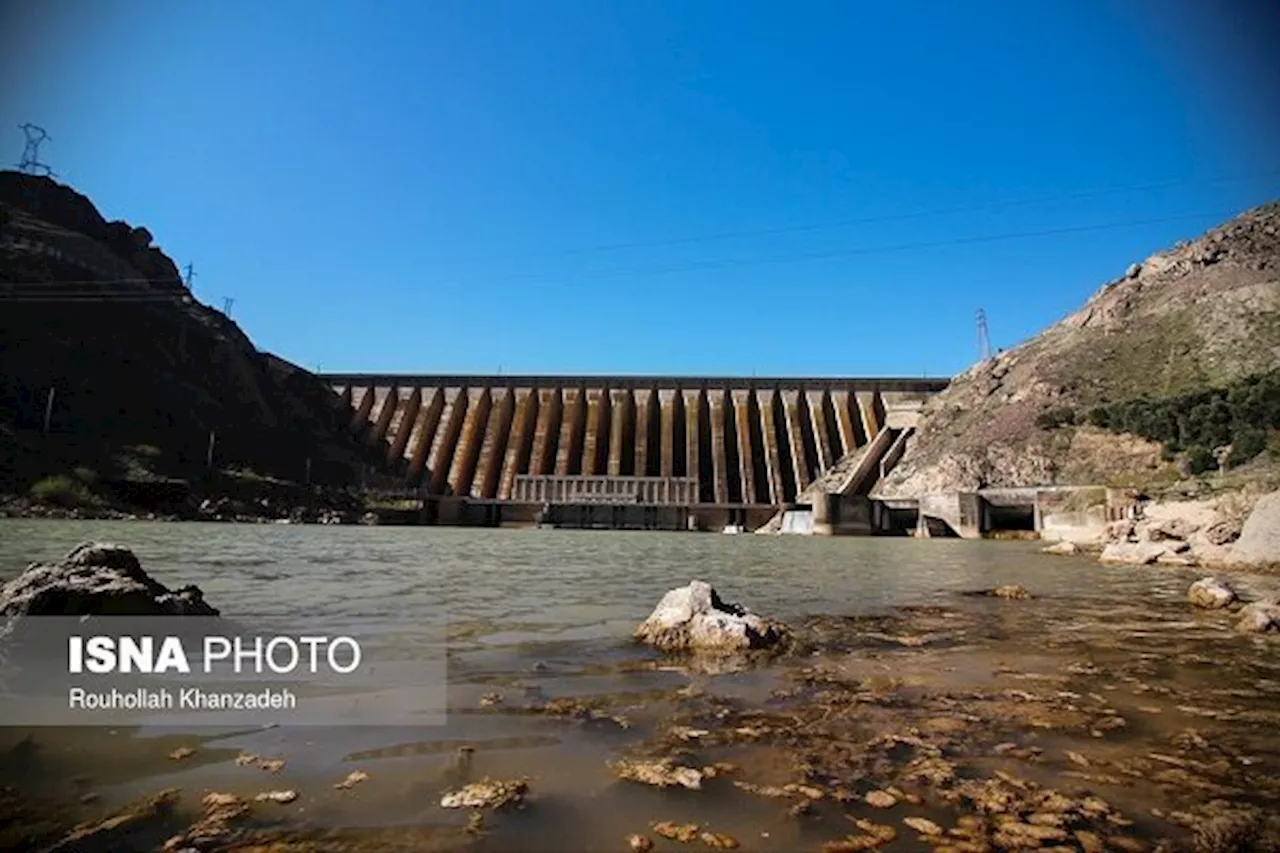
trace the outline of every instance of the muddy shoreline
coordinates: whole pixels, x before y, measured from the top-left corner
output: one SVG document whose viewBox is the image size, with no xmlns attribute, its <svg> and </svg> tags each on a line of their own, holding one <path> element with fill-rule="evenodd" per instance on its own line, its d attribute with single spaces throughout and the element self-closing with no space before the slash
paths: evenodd
<svg viewBox="0 0 1280 853">
<path fill-rule="evenodd" d="M 584 835 L 578 850 L 797 849 L 835 853 L 863 850 L 1243 851 L 1280 849 L 1280 654 L 1280 637 L 1235 634 L 1232 612 L 1195 610 L 1184 600 L 1113 601 L 1039 597 L 959 596 L 945 606 L 900 607 L 878 616 L 812 616 L 798 622 L 795 645 L 781 655 L 689 660 L 634 648 L 620 660 L 594 665 L 600 673 L 628 679 L 657 671 L 682 674 L 686 684 L 580 695 L 546 695 L 536 671 L 486 680 L 483 693 L 463 691 L 452 713 L 463 719 L 536 718 L 602 744 L 615 777 L 611 795 L 648 814 L 605 837 Z M 420 818 L 411 825 L 370 828 L 324 824 L 325 805 L 376 796 L 389 773 L 378 752 L 351 756 L 350 769 L 368 775 L 342 790 L 343 775 L 292 778 L 233 751 L 220 757 L 197 738 L 166 739 L 149 748 L 172 750 L 171 762 L 214 760 L 227 765 L 235 790 L 160 790 L 127 806 L 105 807 L 92 798 L 95 779 L 66 780 L 65 796 L 36 800 L 7 788 L 3 805 L 18 818 L 0 829 L 0 846 L 10 849 L 111 850 L 153 849 L 318 851 L 571 849 L 556 842 L 533 843 L 530 833 L 551 832 L 540 817 L 571 805 L 541 791 L 536 764 L 530 778 L 488 779 L 478 763 L 509 745 L 479 738 L 422 744 L 422 755 L 452 755 L 442 771 L 424 772 L 414 788 Z M 9 750 L 3 762 L 11 770 L 20 752 L 35 773 L 41 750 L 60 736 L 50 729 Z M 529 785 L 496 809 L 461 792 L 497 783 Z M 476 806 L 451 810 L 440 804 L 452 794 Z M 296 786 L 293 797 L 257 798 Z"/>
</svg>

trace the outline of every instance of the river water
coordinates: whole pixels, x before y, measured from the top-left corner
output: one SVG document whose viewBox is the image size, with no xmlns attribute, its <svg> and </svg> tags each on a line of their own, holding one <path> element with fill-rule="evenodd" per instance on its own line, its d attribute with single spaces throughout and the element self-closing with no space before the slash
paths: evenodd
<svg viewBox="0 0 1280 853">
<path fill-rule="evenodd" d="M 84 539 L 116 541 L 131 546 L 150 575 L 171 587 L 196 582 L 224 616 L 305 620 L 309 631 L 340 631 L 356 614 L 446 614 L 449 717 L 440 727 L 317 728 L 282 726 L 247 732 L 52 729 L 0 731 L 3 780 L 38 795 L 92 790 L 88 817 L 160 788 L 179 787 L 193 810 L 205 791 L 297 790 L 298 800 L 271 813 L 298 825 L 382 834 L 372 849 L 401 845 L 404 849 L 617 850 L 631 833 L 649 834 L 663 850 L 684 846 L 653 835 L 654 821 L 688 822 L 735 837 L 746 850 L 808 850 L 858 831 L 850 821 L 859 817 L 898 827 L 894 850 L 928 849 L 901 820 L 915 813 L 948 827 L 957 813 L 945 796 L 881 811 L 861 803 L 863 793 L 885 785 L 866 769 L 843 780 L 858 801 L 822 798 L 815 813 L 795 816 L 788 800 L 757 796 L 723 778 L 708 779 L 701 790 L 660 789 L 617 779 L 609 764 L 622 756 L 667 754 L 735 764 L 728 775 L 745 785 L 776 786 L 808 780 L 797 765 L 818 762 L 812 738 L 704 735 L 711 746 L 672 744 L 671 728 L 680 721 L 739 723 L 781 696 L 830 684 L 848 691 L 841 715 L 867 728 L 830 736 L 866 742 L 883 733 L 932 736 L 966 779 L 998 766 L 1077 797 L 1088 790 L 1130 810 L 1109 829 L 1149 841 L 1193 831 L 1159 818 L 1212 797 L 1273 806 L 1272 791 L 1246 780 L 1280 777 L 1280 651 L 1272 639 L 1236 635 L 1226 614 L 1194 614 L 1185 606 L 1186 585 L 1199 574 L 1187 569 L 1114 567 L 1040 554 L 1036 543 L 531 530 L 0 520 L 0 581 L 18 574 L 30 561 L 56 560 Z M 834 639 L 797 656 L 717 675 L 669 661 L 629 642 L 631 633 L 666 590 L 697 578 L 708 580 L 728 599 Z M 491 815 L 480 834 L 461 834 L 468 814 L 439 807 L 441 793 L 486 777 L 529 779 L 528 807 Z M 962 596 L 961 592 L 1017 583 L 1034 593 L 1029 602 Z M 233 761 L 242 752 L 286 760 L 276 775 Z M 567 697 L 586 704 L 567 716 L 548 712 L 546 702 Z M 984 738 L 1031 750 L 972 753 Z M 1256 594 L 1272 590 L 1274 578 L 1243 578 L 1240 587 Z M 369 777 L 348 791 L 332 787 L 354 769 Z M 836 701 L 832 688 L 806 694 L 809 707 Z M 197 749 L 184 761 L 168 758 L 178 745 Z M 1169 768 L 1194 777 L 1152 781 Z M 1114 732 L 1097 721 L 1124 720 Z"/>
</svg>

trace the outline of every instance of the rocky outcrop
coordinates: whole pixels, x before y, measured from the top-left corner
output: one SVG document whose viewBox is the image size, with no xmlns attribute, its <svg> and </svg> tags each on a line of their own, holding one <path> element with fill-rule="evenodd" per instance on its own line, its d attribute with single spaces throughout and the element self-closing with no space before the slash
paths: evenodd
<svg viewBox="0 0 1280 853">
<path fill-rule="evenodd" d="M 175 287 L 181 286 L 179 271 L 173 261 L 153 245 L 153 236 L 147 228 L 134 227 L 123 221 L 107 221 L 87 197 L 50 178 L 0 170 L 0 201 L 21 208 L 31 209 L 45 222 L 95 241 L 150 281 L 156 283 L 168 283 Z"/>
<path fill-rule="evenodd" d="M 1150 502 L 1139 506 L 1137 517 L 1114 522 L 1108 526 L 1101 559 L 1105 562 L 1139 565 L 1151 564 L 1225 566 L 1229 561 L 1230 550 L 1228 546 L 1239 534 L 1243 520 L 1253 505 L 1256 496 L 1240 491 L 1209 500 Z"/>
<path fill-rule="evenodd" d="M 1189 549 L 1185 542 L 1177 542 L 1168 544 L 1153 542 L 1115 541 L 1105 546 L 1100 557 L 1101 562 L 1135 565 L 1147 565 L 1159 562 L 1178 564 L 1191 564 L 1190 559 L 1180 556 Z"/>
<path fill-rule="evenodd" d="M 1280 490 L 1264 496 L 1257 502 L 1242 528 L 1238 539 L 1231 548 L 1230 563 L 1260 566 L 1280 564 Z"/>
<path fill-rule="evenodd" d="M 738 605 L 724 602 L 710 584 L 695 579 L 689 585 L 667 592 L 652 613 L 635 631 L 636 639 L 664 651 L 695 652 L 730 652 L 769 648 L 777 645 L 788 636 L 787 628 L 781 623 L 755 614 Z"/>
<path fill-rule="evenodd" d="M 991 487 L 1128 481 L 1138 486 L 1169 472 L 1158 444 L 1092 427 L 1065 426 L 1051 431 L 1037 424 L 1037 416 L 1064 406 L 1081 415 L 1094 404 L 1129 400 L 1148 393 L 1177 394 L 1280 368 L 1280 327 L 1268 319 L 1280 311 L 1280 203 L 1273 202 L 1245 213 L 1198 238 L 1152 256 L 1098 290 L 1079 311 L 1025 343 L 973 366 L 927 402 L 918 429 L 902 460 L 877 488 L 878 495 L 907 496 Z"/>
<path fill-rule="evenodd" d="M 259 351 L 230 318 L 190 297 L 172 261 L 153 245 L 149 230 L 105 221 L 88 198 L 50 179 L 0 170 L 0 209 L 8 219 L 0 259 L 0 280 L 17 282 L 40 298 L 10 302 L 0 316 L 0 364 L 0 419 L 18 438 L 0 445 L 0 488 L 22 493 L 36 480 L 65 470 L 46 470 L 45 443 L 23 439 L 42 436 L 49 389 L 57 387 L 49 429 L 71 448 L 58 463 L 68 469 L 84 463 L 106 480 L 131 480 L 133 465 L 119 461 L 135 447 L 156 448 L 146 462 L 149 471 L 184 479 L 203 475 L 211 433 L 215 435 L 215 465 L 242 467 L 291 481 L 344 486 L 351 484 L 370 452 L 349 431 L 350 416 L 333 390 L 302 368 Z M 149 298 L 68 301 L 59 295 L 100 290 L 105 298 L 132 290 L 146 289 Z"/>
<path fill-rule="evenodd" d="M 1206 577 L 1194 582 L 1188 590 L 1188 602 L 1194 606 L 1209 609 L 1217 609 L 1226 607 L 1237 601 L 1237 595 L 1233 589 L 1216 577 Z"/>
<path fill-rule="evenodd" d="M 199 588 L 193 585 L 171 590 L 147 575 L 130 548 L 110 543 L 86 542 L 73 549 L 61 562 L 54 564 L 32 564 L 20 575 L 0 587 L 0 614 L 7 616 L 49 616 L 118 615 L 141 616 L 174 615 L 216 616 L 220 613 L 205 601 Z"/>
</svg>

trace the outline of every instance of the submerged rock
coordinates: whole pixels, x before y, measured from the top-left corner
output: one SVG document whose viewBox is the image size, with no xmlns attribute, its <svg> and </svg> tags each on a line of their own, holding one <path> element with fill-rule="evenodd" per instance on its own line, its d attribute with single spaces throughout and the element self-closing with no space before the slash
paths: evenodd
<svg viewBox="0 0 1280 853">
<path fill-rule="evenodd" d="M 367 772 L 356 770 L 349 773 L 347 777 L 342 782 L 333 784 L 334 789 L 343 790 L 349 789 L 369 778 Z"/>
<path fill-rule="evenodd" d="M 942 828 L 932 821 L 925 818 L 917 817 L 907 817 L 903 819 L 903 823 L 923 836 L 942 836 Z"/>
<path fill-rule="evenodd" d="M 774 647 L 788 635 L 784 624 L 755 614 L 738 605 L 723 602 L 708 582 L 694 580 L 689 585 L 668 591 L 652 613 L 636 630 L 635 638 L 664 651 L 738 651 Z"/>
<path fill-rule="evenodd" d="M 180 791 L 176 788 L 164 790 L 126 806 L 104 819 L 80 824 L 60 840 L 46 849 L 50 851 L 105 850 L 122 849 L 131 834 L 137 833 L 140 828 L 160 823 L 171 814 L 178 802 Z"/>
<path fill-rule="evenodd" d="M 149 576 L 142 568 L 135 554 L 128 547 L 104 542 L 86 542 L 73 549 L 59 564 L 32 564 L 20 575 L 0 587 L 0 614 L 11 616 L 26 615 L 130 615 L 134 616 L 175 615 L 217 616 L 220 612 L 205 602 L 201 590 L 194 585 L 171 590 Z"/>
<path fill-rule="evenodd" d="M 1030 592 L 1020 585 L 1008 584 L 997 587 L 964 592 L 962 595 L 982 597 L 995 597 L 1010 600 L 1027 600 L 1033 597 Z"/>
<path fill-rule="evenodd" d="M 642 760 L 622 759 L 612 764 L 612 770 L 619 778 L 659 787 L 683 787 L 693 790 L 699 790 L 705 774 L 702 770 L 679 765 L 669 758 L 653 760 Z"/>
<path fill-rule="evenodd" d="M 885 791 L 879 790 L 873 790 L 865 795 L 864 799 L 866 803 L 876 808 L 890 808 L 897 804 L 897 798 Z"/>
<path fill-rule="evenodd" d="M 669 821 L 663 821 L 654 824 L 653 829 L 655 833 L 665 838 L 685 843 L 689 842 L 696 838 L 700 827 L 696 824 L 679 824 Z"/>
<path fill-rule="evenodd" d="M 445 808 L 484 808 L 499 809 L 510 805 L 521 806 L 528 789 L 528 784 L 524 779 L 506 780 L 495 780 L 485 779 L 465 786 L 456 792 L 448 792 L 441 798 L 440 805 Z"/>
<path fill-rule="evenodd" d="M 1280 602 L 1272 601 L 1258 601 L 1245 606 L 1240 613 L 1241 618 L 1236 627 L 1238 631 L 1249 633 L 1260 633 L 1280 631 Z"/>
<path fill-rule="evenodd" d="M 1194 582 L 1188 590 L 1188 600 L 1194 606 L 1210 609 L 1214 609 L 1226 607 L 1237 600 L 1236 593 L 1222 581 L 1215 577 L 1206 577 Z"/>
</svg>

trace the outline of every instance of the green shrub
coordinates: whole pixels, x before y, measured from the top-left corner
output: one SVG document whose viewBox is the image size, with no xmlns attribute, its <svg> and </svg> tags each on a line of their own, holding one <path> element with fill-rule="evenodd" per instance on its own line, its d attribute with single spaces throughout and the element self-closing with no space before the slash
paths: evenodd
<svg viewBox="0 0 1280 853">
<path fill-rule="evenodd" d="M 1211 448 L 1231 443 L 1247 432 L 1280 429 L 1280 370 L 1238 379 L 1224 387 L 1197 391 L 1160 399 L 1142 397 L 1093 407 L 1088 413 L 1086 421 L 1101 428 L 1129 432 L 1151 440 L 1161 442 L 1176 452 L 1177 448 L 1197 446 Z M 1257 445 L 1257 435 L 1247 439 L 1246 449 Z"/>
<path fill-rule="evenodd" d="M 1227 467 L 1235 467 L 1243 464 L 1253 459 L 1266 449 L 1268 442 L 1268 436 L 1264 430 L 1247 428 L 1237 432 L 1233 439 L 1231 450 L 1226 460 Z"/>
<path fill-rule="evenodd" d="M 1195 445 L 1187 449 L 1187 463 L 1189 472 L 1193 475 L 1198 475 L 1218 468 L 1217 459 L 1209 449 L 1201 445 Z"/>
<path fill-rule="evenodd" d="M 99 478 L 97 473 L 94 469 L 84 466 L 80 466 L 73 469 L 72 476 L 81 483 L 90 487 L 97 483 Z"/>
<path fill-rule="evenodd" d="M 29 490 L 29 497 L 38 502 L 66 508 L 84 507 L 96 503 L 96 499 L 85 484 L 72 477 L 64 475 L 58 475 L 43 478 L 32 485 Z"/>
</svg>

